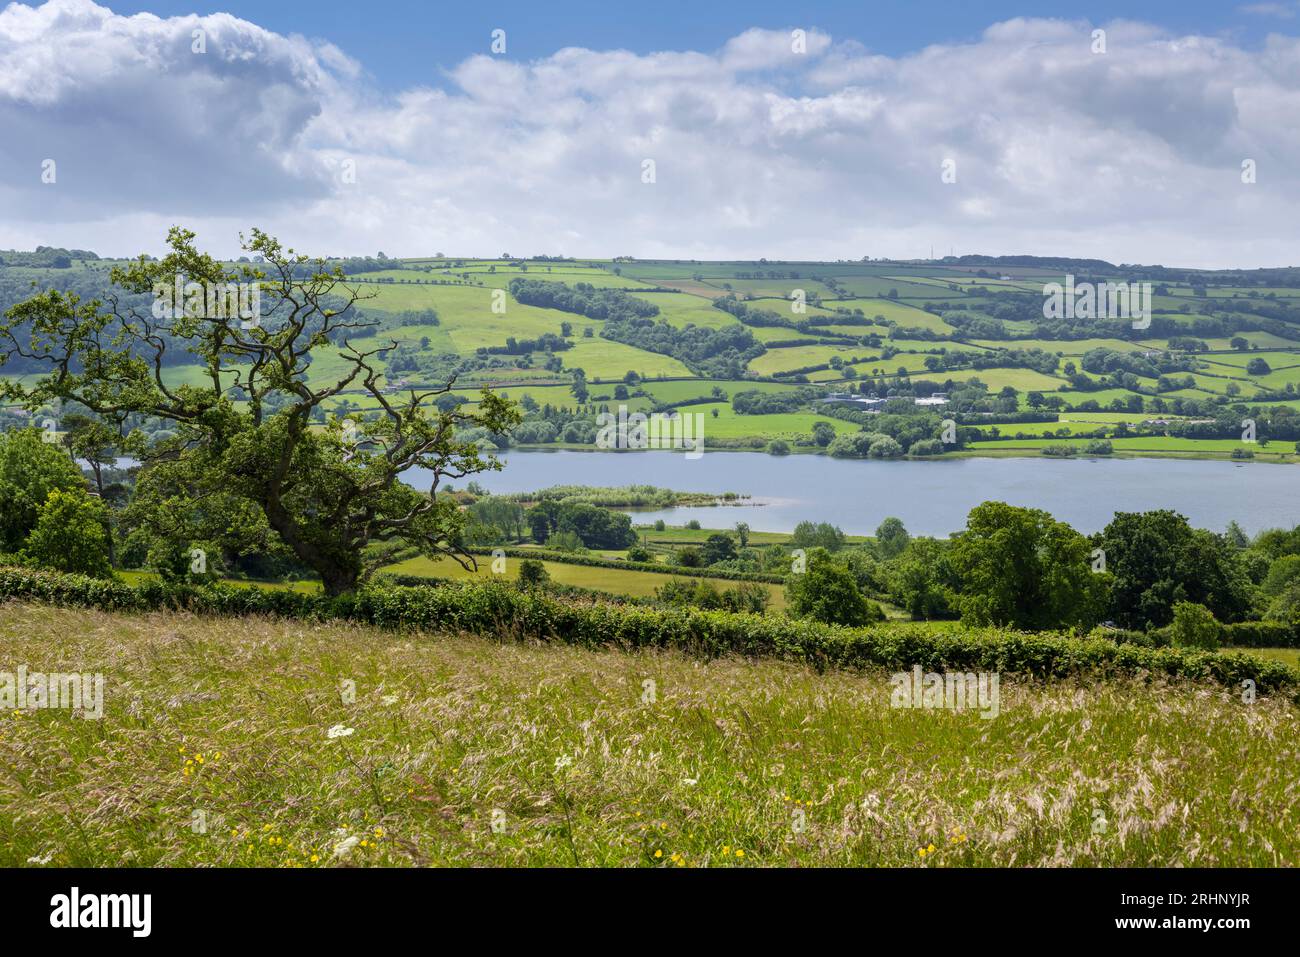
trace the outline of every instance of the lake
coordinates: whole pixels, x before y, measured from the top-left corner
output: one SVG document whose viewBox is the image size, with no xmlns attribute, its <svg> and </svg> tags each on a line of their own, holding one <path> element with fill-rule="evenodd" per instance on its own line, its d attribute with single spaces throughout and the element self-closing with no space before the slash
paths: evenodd
<svg viewBox="0 0 1300 957">
<path fill-rule="evenodd" d="M 558 484 L 605 486 L 648 484 L 682 491 L 749 494 L 762 505 L 738 507 L 696 507 L 632 513 L 637 524 L 661 519 L 678 526 L 694 518 L 706 527 L 729 527 L 742 520 L 758 531 L 789 532 L 801 520 L 836 524 L 848 534 L 872 534 L 885 517 L 897 516 L 913 534 L 944 535 L 963 528 L 968 510 L 987 499 L 1043 509 L 1083 532 L 1099 531 L 1116 512 L 1170 508 L 1188 517 L 1195 526 L 1221 531 L 1234 519 L 1248 532 L 1300 524 L 1300 468 L 1285 465 L 1154 458 L 975 458 L 889 461 L 835 459 L 820 455 L 773 456 L 747 452 L 707 452 L 695 461 L 670 451 L 600 452 L 515 450 L 499 455 L 506 468 L 474 477 L 479 484 L 495 493 L 530 491 Z M 409 480 L 421 488 L 419 472 L 413 469 Z"/>
</svg>

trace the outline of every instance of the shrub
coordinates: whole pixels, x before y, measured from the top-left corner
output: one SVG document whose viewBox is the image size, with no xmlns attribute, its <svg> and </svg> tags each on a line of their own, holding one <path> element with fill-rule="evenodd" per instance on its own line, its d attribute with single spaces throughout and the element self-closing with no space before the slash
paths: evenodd
<svg viewBox="0 0 1300 957">
<path fill-rule="evenodd" d="M 847 567 L 835 561 L 823 550 L 817 550 L 809 559 L 806 571 L 802 574 L 792 576 L 786 586 L 787 600 L 790 612 L 797 617 L 813 619 L 830 624 L 857 626 L 883 620 L 885 616 L 879 605 L 868 600 L 859 589 L 856 577 Z"/>
<path fill-rule="evenodd" d="M 0 551 L 17 552 L 36 525 L 39 511 L 46 502 L 51 491 L 75 492 L 85 489 L 84 478 L 68 454 L 60 445 L 42 440 L 44 434 L 32 428 L 0 433 Z"/>
<path fill-rule="evenodd" d="M 111 576 L 106 510 L 102 503 L 80 490 L 64 491 L 55 488 L 50 491 L 45 502 L 39 509 L 36 524 L 27 540 L 24 553 L 33 562 L 56 571 L 76 573 L 105 579 Z"/>
<path fill-rule="evenodd" d="M 790 448 L 788 443 L 783 440 L 777 439 L 771 441 L 767 447 L 767 452 L 772 455 L 783 456 L 790 454 Z"/>
<path fill-rule="evenodd" d="M 1173 622 L 1168 627 L 1171 641 L 1176 647 L 1194 648 L 1206 650 L 1218 649 L 1220 642 L 1220 625 L 1208 608 L 1192 602 L 1177 602 L 1173 607 Z"/>
<path fill-rule="evenodd" d="M 545 566 L 540 560 L 531 559 L 524 559 L 520 562 L 518 580 L 521 587 L 537 587 L 550 581 L 550 576 Z"/>
</svg>

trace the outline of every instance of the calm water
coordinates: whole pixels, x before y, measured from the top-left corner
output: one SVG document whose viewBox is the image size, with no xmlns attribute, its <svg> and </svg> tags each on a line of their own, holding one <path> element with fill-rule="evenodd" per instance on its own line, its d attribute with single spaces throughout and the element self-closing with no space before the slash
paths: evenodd
<svg viewBox="0 0 1300 957">
<path fill-rule="evenodd" d="M 1300 468 L 1284 465 L 1155 459 L 974 458 L 933 461 L 840 460 L 811 455 L 769 456 L 763 453 L 708 452 L 695 461 L 673 452 L 514 451 L 501 455 L 504 471 L 474 477 L 493 493 L 528 491 L 559 484 L 606 486 L 647 484 L 684 491 L 749 493 L 760 507 L 689 508 L 635 512 L 637 524 L 662 518 L 674 525 L 696 518 L 706 527 L 726 527 L 745 520 L 754 530 L 788 532 L 801 520 L 832 522 L 851 534 L 871 534 L 886 516 L 900 517 L 912 533 L 942 535 L 963 528 L 968 510 L 986 499 L 1039 508 L 1087 533 L 1101 529 L 1115 512 L 1171 508 L 1187 516 L 1195 526 L 1221 531 L 1233 519 L 1250 533 L 1264 528 L 1300 525 Z M 411 481 L 419 487 L 421 477 L 412 473 Z"/>
</svg>

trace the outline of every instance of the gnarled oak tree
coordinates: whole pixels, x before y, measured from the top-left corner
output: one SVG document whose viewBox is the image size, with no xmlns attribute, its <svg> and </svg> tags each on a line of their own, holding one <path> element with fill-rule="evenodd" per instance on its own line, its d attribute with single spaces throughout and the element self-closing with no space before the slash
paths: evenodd
<svg viewBox="0 0 1300 957">
<path fill-rule="evenodd" d="M 175 437 L 146 448 L 138 432 L 124 449 L 140 453 L 146 465 L 166 461 L 183 475 L 195 496 L 236 497 L 252 504 L 296 557 L 319 574 L 329 595 L 353 591 L 380 563 L 367 547 L 380 542 L 402 543 L 468 560 L 457 544 L 463 519 L 454 501 L 437 494 L 441 483 L 502 466 L 473 443 L 457 439 L 457 428 L 480 426 L 494 432 L 506 431 L 520 420 L 513 403 L 485 389 L 474 414 L 433 404 L 453 383 L 397 395 L 386 388 L 377 355 L 396 342 L 362 350 L 350 342 L 363 327 L 374 326 L 351 308 L 362 298 L 339 269 L 298 254 L 256 228 L 242 248 L 264 261 L 232 268 L 197 250 L 192 232 L 174 227 L 168 235 L 169 254 L 159 261 L 144 256 L 112 271 L 113 293 L 88 302 L 73 294 L 47 290 L 10 309 L 0 327 L 0 366 L 13 355 L 43 362 L 49 369 L 32 384 L 8 383 L 3 393 L 34 407 L 52 400 L 73 401 L 114 421 L 134 413 L 170 422 Z M 247 319 L 212 306 L 171 310 L 139 305 L 160 287 L 175 288 L 178 281 L 212 290 L 242 283 L 260 292 L 258 314 Z M 366 394 L 378 408 L 378 415 L 358 424 L 325 417 L 326 425 L 312 427 L 323 405 L 347 392 Z M 163 373 L 178 347 L 190 353 L 205 371 L 202 385 L 170 385 Z M 307 375 L 313 358 L 328 349 L 334 376 Z M 415 469 L 425 470 L 420 491 L 401 480 Z"/>
</svg>

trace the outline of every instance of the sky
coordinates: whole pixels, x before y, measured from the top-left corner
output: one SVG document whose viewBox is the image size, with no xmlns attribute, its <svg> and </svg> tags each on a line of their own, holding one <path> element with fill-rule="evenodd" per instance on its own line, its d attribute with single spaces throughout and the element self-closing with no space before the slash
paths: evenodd
<svg viewBox="0 0 1300 957">
<path fill-rule="evenodd" d="M 79 247 L 110 255 L 159 252 L 171 224 L 195 228 L 202 246 L 223 256 L 238 253 L 239 233 L 256 225 L 311 254 L 636 256 L 690 259 L 849 259 L 981 253 L 1096 257 L 1118 262 L 1210 267 L 1300 265 L 1300 2 L 933 2 L 882 0 L 870 3 L 436 3 L 154 2 L 97 5 L 87 0 L 52 0 L 0 9 L 0 248 Z"/>
</svg>

